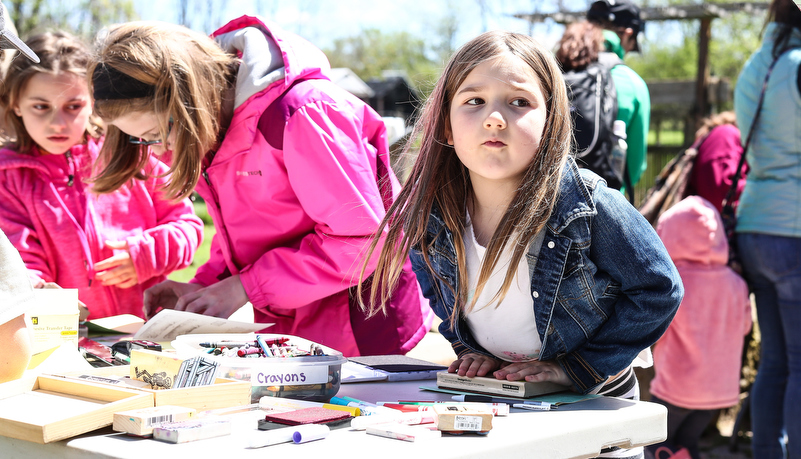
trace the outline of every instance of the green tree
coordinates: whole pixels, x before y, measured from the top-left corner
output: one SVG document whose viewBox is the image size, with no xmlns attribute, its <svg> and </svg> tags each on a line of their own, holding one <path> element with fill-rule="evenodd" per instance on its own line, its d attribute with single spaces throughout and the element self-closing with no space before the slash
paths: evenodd
<svg viewBox="0 0 801 459">
<path fill-rule="evenodd" d="M 627 63 L 646 80 L 675 79 L 694 79 L 697 73 L 699 20 L 681 21 L 649 22 L 647 26 L 650 36 L 667 36 L 678 27 L 681 40 L 677 43 L 651 42 L 646 44 L 642 54 L 633 54 L 627 57 Z M 711 23 L 711 37 L 709 53 L 710 74 L 727 78 L 733 85 L 746 59 L 759 45 L 761 32 L 765 21 L 765 14 L 754 15 L 741 12 L 733 12 L 723 17 L 713 19 Z M 705 1 L 669 0 L 647 2 L 648 6 L 683 5 L 690 3 L 738 3 L 730 0 Z M 658 33 L 653 33 L 652 29 L 656 29 Z"/>
<path fill-rule="evenodd" d="M 377 29 L 367 29 L 353 36 L 334 40 L 332 48 L 324 50 L 331 63 L 332 67 L 348 67 L 362 79 L 380 78 L 384 71 L 390 70 L 403 72 L 412 83 L 425 92 L 423 88 L 428 86 L 438 76 L 440 64 L 437 60 L 429 56 L 433 52 L 423 39 L 413 36 L 407 32 L 384 33 Z M 439 54 L 433 51 L 434 56 Z"/>
<path fill-rule="evenodd" d="M 133 0 L 81 0 L 69 1 L 47 0 L 5 0 L 5 4 L 16 27 L 20 36 L 24 38 L 32 34 L 49 30 L 64 30 L 87 39 L 91 38 L 103 27 L 109 24 L 128 21 L 137 18 Z"/>
</svg>

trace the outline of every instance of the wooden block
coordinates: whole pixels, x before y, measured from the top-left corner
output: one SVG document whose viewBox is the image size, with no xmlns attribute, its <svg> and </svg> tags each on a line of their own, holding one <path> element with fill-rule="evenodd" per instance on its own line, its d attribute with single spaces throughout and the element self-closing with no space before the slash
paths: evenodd
<svg viewBox="0 0 801 459">
<path fill-rule="evenodd" d="M 433 410 L 435 414 L 435 420 L 438 430 L 448 432 L 487 432 L 492 429 L 492 422 L 493 414 L 489 407 L 480 406 L 454 405 L 434 405 Z"/>
<path fill-rule="evenodd" d="M 179 374 L 184 360 L 176 356 L 175 354 L 143 349 L 132 349 L 130 359 L 130 378 L 137 379 L 149 383 L 151 389 L 171 389 Z"/>
<path fill-rule="evenodd" d="M 202 418 L 193 420 L 163 424 L 153 429 L 153 438 L 159 440 L 171 443 L 182 443 L 221 436 L 230 435 L 231 431 L 231 423 L 230 419 L 224 418 Z"/>
<path fill-rule="evenodd" d="M 113 430 L 141 436 L 152 435 L 153 428 L 163 423 L 189 420 L 196 414 L 196 410 L 190 408 L 168 405 L 135 410 L 131 410 L 114 413 L 113 422 Z"/>
<path fill-rule="evenodd" d="M 38 376 L 8 383 L 0 384 L 0 430 L 3 436 L 39 443 L 47 443 L 68 438 L 111 425 L 113 421 L 113 413 L 121 411 L 152 407 L 154 402 L 153 394 L 108 385 L 51 376 Z"/>
<path fill-rule="evenodd" d="M 549 382 L 506 381 L 488 377 L 477 377 L 471 378 L 460 376 L 454 373 L 441 372 L 437 374 L 437 387 L 444 388 L 475 392 L 486 394 L 499 395 L 511 397 L 527 398 L 539 395 L 565 391 L 567 387 L 555 383 Z"/>
</svg>

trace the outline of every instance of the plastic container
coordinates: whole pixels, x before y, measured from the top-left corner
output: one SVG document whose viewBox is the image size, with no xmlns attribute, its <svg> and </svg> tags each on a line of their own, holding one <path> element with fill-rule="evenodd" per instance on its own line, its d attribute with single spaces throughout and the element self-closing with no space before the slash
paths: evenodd
<svg viewBox="0 0 801 459">
<path fill-rule="evenodd" d="M 257 334 L 194 334 L 178 336 L 171 344 L 180 357 L 187 358 L 201 355 L 220 363 L 218 377 L 223 377 L 251 382 L 251 403 L 257 403 L 262 396 L 273 396 L 314 401 L 327 401 L 338 392 L 341 381 L 341 365 L 348 361 L 341 352 L 299 337 L 283 334 L 258 334 L 261 338 L 268 340 L 272 338 L 288 338 L 286 345 L 294 345 L 303 350 L 309 351 L 314 346 L 319 346 L 325 355 L 317 355 L 290 357 L 260 357 L 254 358 L 217 356 L 208 354 L 208 348 L 201 347 L 200 343 L 227 341 L 255 341 Z"/>
</svg>

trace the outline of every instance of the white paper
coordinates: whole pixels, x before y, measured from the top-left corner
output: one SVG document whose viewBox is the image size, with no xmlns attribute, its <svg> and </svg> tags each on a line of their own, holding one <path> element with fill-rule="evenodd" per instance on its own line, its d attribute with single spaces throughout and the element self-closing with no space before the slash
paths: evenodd
<svg viewBox="0 0 801 459">
<path fill-rule="evenodd" d="M 221 318 L 180 311 L 166 309 L 161 311 L 143 325 L 132 338 L 161 342 L 174 340 L 177 336 L 191 334 L 230 333 L 250 333 L 265 329 L 273 324 L 239 322 Z"/>
<path fill-rule="evenodd" d="M 387 380 L 387 373 L 383 371 L 373 369 L 357 363 L 349 361 L 341 365 L 341 383 L 350 383 L 372 381 Z"/>
</svg>

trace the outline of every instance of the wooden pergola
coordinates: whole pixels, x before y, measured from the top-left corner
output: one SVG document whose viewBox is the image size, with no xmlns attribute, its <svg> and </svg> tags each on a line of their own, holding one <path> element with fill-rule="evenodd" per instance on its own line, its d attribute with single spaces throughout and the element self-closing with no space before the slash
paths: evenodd
<svg viewBox="0 0 801 459">
<path fill-rule="evenodd" d="M 698 70 L 696 78 L 696 91 L 694 115 L 696 122 L 708 114 L 707 93 L 710 78 L 709 61 L 709 45 L 711 37 L 711 23 L 713 19 L 724 17 L 733 13 L 745 13 L 753 15 L 762 14 L 767 10 L 770 2 L 735 2 L 733 3 L 709 3 L 665 6 L 661 7 L 642 7 L 641 12 L 641 18 L 647 22 L 677 20 L 699 20 L 698 45 Z M 566 24 L 586 19 L 586 10 L 576 12 L 532 13 L 524 13 L 514 14 L 516 18 L 527 20 L 532 23 L 544 22 L 549 19 L 561 24 Z"/>
</svg>

